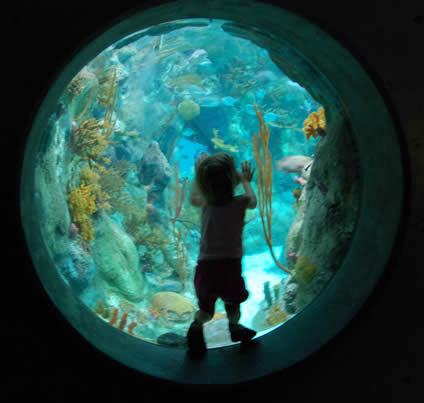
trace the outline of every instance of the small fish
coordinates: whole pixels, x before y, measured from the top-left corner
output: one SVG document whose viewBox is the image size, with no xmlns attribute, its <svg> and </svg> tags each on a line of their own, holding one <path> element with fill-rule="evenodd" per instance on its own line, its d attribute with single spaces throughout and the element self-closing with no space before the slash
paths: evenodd
<svg viewBox="0 0 424 403">
<path fill-rule="evenodd" d="M 198 64 L 200 66 L 204 66 L 211 65 L 212 63 L 210 59 L 206 57 L 203 61 Z"/>
<path fill-rule="evenodd" d="M 204 107 L 216 107 L 220 105 L 221 103 L 221 101 L 219 97 L 211 96 L 209 97 L 207 97 L 199 98 L 198 101 L 199 106 Z"/>
<path fill-rule="evenodd" d="M 292 155 L 283 158 L 283 159 L 276 161 L 276 169 L 281 170 L 285 173 L 295 173 L 302 174 L 302 169 L 313 161 L 312 158 L 306 156 L 300 155 Z"/>
<path fill-rule="evenodd" d="M 238 100 L 230 96 L 225 96 L 227 97 L 222 98 L 222 103 L 227 106 L 233 106 L 237 101 Z"/>
<path fill-rule="evenodd" d="M 191 55 L 189 58 L 190 59 L 196 59 L 202 56 L 206 56 L 209 54 L 203 49 L 196 49 Z"/>
<path fill-rule="evenodd" d="M 182 133 L 184 137 L 190 137 L 195 134 L 195 131 L 191 128 L 187 127 L 189 128 L 185 128 Z"/>
<path fill-rule="evenodd" d="M 264 121 L 269 122 L 274 122 L 278 117 L 279 116 L 272 112 L 270 113 L 266 113 L 264 116 Z"/>
</svg>

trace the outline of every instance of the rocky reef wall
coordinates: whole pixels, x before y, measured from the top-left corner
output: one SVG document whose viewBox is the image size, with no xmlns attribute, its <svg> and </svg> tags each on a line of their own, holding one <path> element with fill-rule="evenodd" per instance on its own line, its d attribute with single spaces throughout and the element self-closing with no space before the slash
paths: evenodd
<svg viewBox="0 0 424 403">
<path fill-rule="evenodd" d="M 337 270 L 347 250 L 354 231 L 359 209 L 360 191 L 360 174 L 358 154 L 355 145 L 352 132 L 347 119 L 342 113 L 337 113 L 328 126 L 327 135 L 321 139 L 316 148 L 315 156 L 310 176 L 299 198 L 295 203 L 296 217 L 292 224 L 286 240 L 286 257 L 289 267 L 293 272 L 286 284 L 284 296 L 285 308 L 289 313 L 296 313 L 315 298 Z"/>
</svg>

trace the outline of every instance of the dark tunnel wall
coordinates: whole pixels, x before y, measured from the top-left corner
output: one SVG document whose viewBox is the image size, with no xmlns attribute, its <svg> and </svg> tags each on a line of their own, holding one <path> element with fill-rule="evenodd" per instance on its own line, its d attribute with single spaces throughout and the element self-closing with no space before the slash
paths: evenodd
<svg viewBox="0 0 424 403">
<path fill-rule="evenodd" d="M 355 385 L 356 389 L 352 396 L 366 393 L 377 396 L 409 396 L 418 380 L 418 361 L 423 352 L 418 343 L 422 329 L 417 324 L 414 313 L 419 309 L 418 292 L 422 286 L 419 280 L 418 263 L 415 259 L 422 223 L 422 215 L 413 209 L 409 226 L 402 242 L 403 248 L 398 248 L 383 280 L 360 314 L 336 340 L 296 368 L 290 374 L 276 375 L 268 379 L 269 388 L 285 379 L 287 383 L 296 373 L 315 386 L 315 391 L 331 391 L 331 385 L 337 383 L 339 388 Z M 422 14 L 418 11 L 406 10 L 400 14 L 377 4 L 367 13 L 365 6 L 361 13 L 356 10 L 326 9 L 325 13 L 316 6 L 305 6 L 306 15 L 321 21 L 342 36 L 347 36 L 373 70 L 378 72 L 385 91 L 389 93 L 402 123 L 403 134 L 411 146 L 412 164 L 412 206 L 417 206 L 422 196 L 416 189 L 422 179 L 418 172 L 422 163 L 418 156 L 420 151 L 419 128 L 420 102 L 413 102 L 413 96 L 419 96 L 421 78 L 417 75 L 412 81 L 413 74 L 419 72 L 419 61 L 405 63 L 414 57 L 414 52 L 408 52 L 422 32 Z M 45 312 L 46 318 L 38 313 L 37 320 L 26 320 L 21 329 L 17 320 L 11 322 L 19 335 L 11 340 L 13 346 L 20 346 L 21 350 L 14 350 L 17 358 L 26 350 L 27 360 L 12 360 L 18 364 L 10 376 L 11 384 L 21 382 L 35 382 L 41 391 L 45 384 L 53 379 L 57 381 L 59 391 L 64 379 L 72 383 L 87 370 L 78 368 L 83 356 L 74 355 L 82 351 L 97 358 L 96 364 L 87 364 L 98 368 L 104 358 L 88 346 L 80 346 L 79 338 L 69 334 L 69 327 L 53 309 L 45 295 L 40 292 L 38 280 L 34 277 L 27 290 L 27 295 L 32 295 L 36 312 Z M 65 57 L 66 51 L 79 46 L 78 31 L 81 40 L 93 29 L 94 21 L 87 17 L 96 15 L 96 10 L 82 13 L 80 8 L 67 11 L 71 23 L 66 32 L 60 30 L 54 17 L 47 21 L 55 27 L 55 32 L 63 32 L 63 40 L 59 40 L 55 47 Z M 21 109 L 33 111 L 34 103 L 38 101 L 48 83 L 56 57 L 50 53 L 47 46 L 41 41 L 36 41 L 37 47 L 25 55 L 26 60 L 37 51 L 46 53 L 41 64 L 32 66 L 35 71 L 40 71 L 38 84 L 27 76 L 19 85 L 34 92 L 34 97 L 21 102 Z M 37 375 L 33 375 L 36 362 L 44 362 L 50 370 L 37 371 Z M 347 19 L 339 16 L 347 14 L 357 17 L 355 22 L 346 29 Z M 18 20 L 23 27 L 32 26 L 22 14 Z M 20 248 L 16 246 L 8 252 L 17 254 Z M 28 341 L 23 335 L 33 334 L 33 341 Z M 318 368 L 320 383 L 313 375 Z M 307 392 L 298 392 L 297 397 L 307 396 Z M 115 364 L 108 363 L 109 369 L 114 372 Z M 27 258 L 25 267 L 30 271 L 30 264 Z M 77 20 L 81 25 L 77 28 L 73 23 Z M 50 368 L 58 368 L 54 376 Z M 300 2 L 296 11 L 303 11 Z M 50 14 L 62 11 L 49 9 Z M 403 274 L 406 266 L 409 270 L 407 275 Z M 75 343 L 79 348 L 70 348 Z M 61 13 L 62 17 L 66 19 L 66 13 Z M 43 82 L 43 74 L 47 75 Z M 61 357 L 55 357 L 60 352 Z M 77 372 L 72 376 L 65 376 Z"/>
</svg>

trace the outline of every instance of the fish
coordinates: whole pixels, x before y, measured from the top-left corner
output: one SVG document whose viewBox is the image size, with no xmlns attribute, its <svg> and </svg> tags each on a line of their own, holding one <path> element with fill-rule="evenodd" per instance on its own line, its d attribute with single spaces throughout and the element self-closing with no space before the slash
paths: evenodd
<svg viewBox="0 0 424 403">
<path fill-rule="evenodd" d="M 278 117 L 278 115 L 272 112 L 264 114 L 263 119 L 264 117 L 264 121 L 269 122 L 274 122 Z"/>
<path fill-rule="evenodd" d="M 196 49 L 191 55 L 189 58 L 189 60 L 192 59 L 196 59 L 203 56 L 208 56 L 208 53 L 203 49 Z"/>
<path fill-rule="evenodd" d="M 277 77 L 272 71 L 268 70 L 261 70 L 254 75 L 254 79 L 262 83 L 266 83 L 270 82 L 278 80 L 277 79 Z"/>
<path fill-rule="evenodd" d="M 215 96 L 207 96 L 209 97 L 205 97 L 199 98 L 196 100 L 200 107 L 216 107 L 220 105 L 221 105 L 221 100 L 219 97 Z"/>
<path fill-rule="evenodd" d="M 183 132 L 182 131 L 183 136 L 187 137 L 191 137 L 191 136 L 196 133 L 195 132 L 192 128 L 188 127 L 184 129 Z"/>
<path fill-rule="evenodd" d="M 276 169 L 281 170 L 285 173 L 296 173 L 301 174 L 304 167 L 309 164 L 314 160 L 309 157 L 301 155 L 292 155 L 283 158 L 283 159 L 276 161 Z"/>
<path fill-rule="evenodd" d="M 227 97 L 222 98 L 222 103 L 227 106 L 233 106 L 237 101 L 238 100 L 230 96 L 225 96 Z"/>
<path fill-rule="evenodd" d="M 212 63 L 210 59 L 206 57 L 206 58 L 197 65 L 201 66 L 205 66 L 213 64 Z"/>
</svg>

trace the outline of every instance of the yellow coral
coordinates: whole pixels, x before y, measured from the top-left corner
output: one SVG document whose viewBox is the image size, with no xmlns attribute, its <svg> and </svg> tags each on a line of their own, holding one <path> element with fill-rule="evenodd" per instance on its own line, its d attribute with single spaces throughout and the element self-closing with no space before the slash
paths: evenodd
<svg viewBox="0 0 424 403">
<path fill-rule="evenodd" d="M 308 284 L 311 280 L 318 272 L 318 267 L 313 264 L 309 262 L 308 256 L 299 256 L 296 263 L 295 270 L 295 277 L 298 282 L 304 285 Z"/>
<path fill-rule="evenodd" d="M 81 237 L 88 242 L 92 241 L 94 238 L 94 229 L 89 215 L 93 214 L 96 210 L 95 200 L 95 196 L 92 192 L 90 186 L 82 185 L 78 188 L 73 189 L 70 193 L 68 202 L 72 218 L 75 223 L 79 228 Z"/>
<path fill-rule="evenodd" d="M 325 132 L 326 128 L 325 111 L 323 107 L 319 107 L 318 112 L 313 112 L 305 119 L 304 124 L 303 130 L 305 135 L 308 140 L 311 136 L 315 138 L 319 136 L 319 129 L 324 130 Z"/>
</svg>

